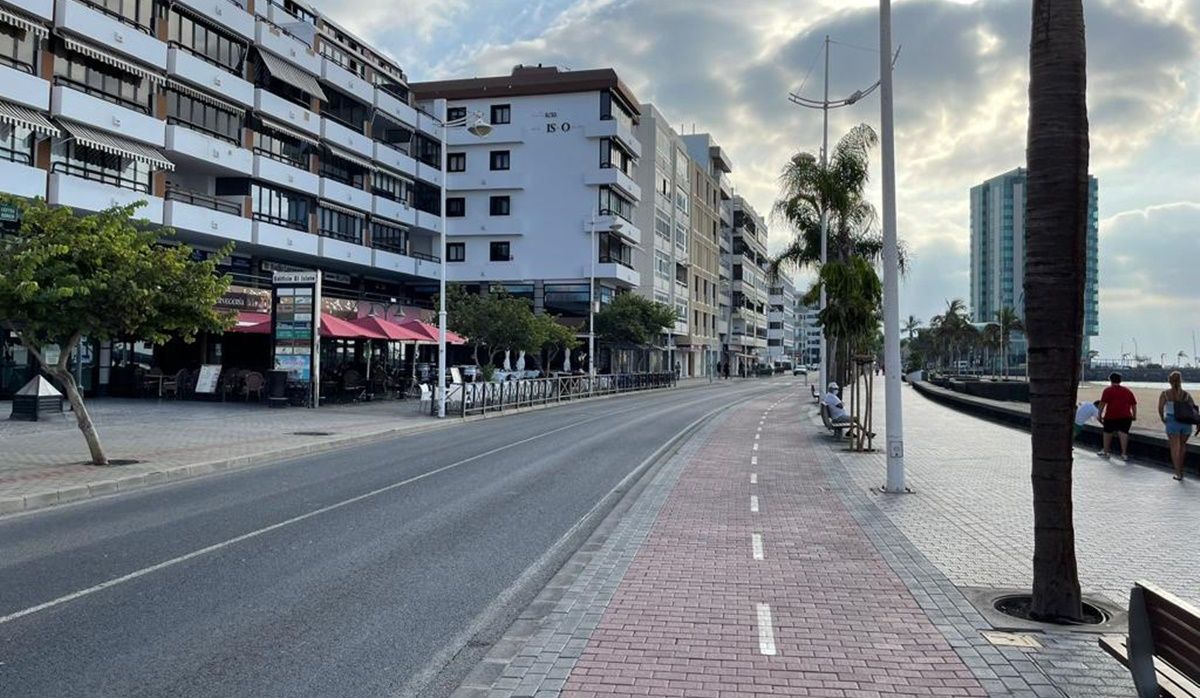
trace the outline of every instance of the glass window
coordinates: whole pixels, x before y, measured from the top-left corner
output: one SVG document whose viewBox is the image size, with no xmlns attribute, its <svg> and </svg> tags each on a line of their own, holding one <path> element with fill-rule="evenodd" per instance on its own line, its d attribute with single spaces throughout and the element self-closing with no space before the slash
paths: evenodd
<svg viewBox="0 0 1200 698">
<path fill-rule="evenodd" d="M 0 160 L 4 160 L 29 165 L 33 165 L 34 132 L 29 128 L 22 126 L 16 126 L 0 123 Z"/>
<path fill-rule="evenodd" d="M 447 172 L 466 172 L 466 153 L 448 153 L 447 158 Z"/>
<path fill-rule="evenodd" d="M 52 161 L 51 170 L 86 179 L 146 193 L 150 192 L 151 168 L 149 164 L 82 145 L 72 139 L 56 143 L 52 151 Z"/>
<path fill-rule="evenodd" d="M 371 245 L 375 248 L 400 254 L 408 254 L 408 229 L 400 226 L 391 225 L 378 221 L 373 221 L 371 229 Z"/>
<path fill-rule="evenodd" d="M 505 150 L 501 151 L 491 151 L 490 156 L 490 169 L 494 171 L 506 170 L 510 170 L 510 151 Z"/>
<path fill-rule="evenodd" d="M 303 169 L 308 169 L 308 160 L 309 144 L 286 133 L 273 129 L 260 121 L 253 124 L 255 144 L 254 151 L 276 159 L 284 161 Z"/>
<path fill-rule="evenodd" d="M 363 129 L 363 124 L 371 118 L 371 108 L 341 92 L 327 87 L 324 90 L 328 100 L 322 106 L 321 115 L 338 122 L 356 132 L 361 133 Z"/>
<path fill-rule="evenodd" d="M 510 215 L 510 210 L 511 202 L 509 196 L 506 195 L 502 196 L 494 196 L 490 197 L 490 215 L 495 216 L 506 216 Z"/>
<path fill-rule="evenodd" d="M 446 248 L 448 262 L 461 262 L 465 261 L 465 243 L 459 242 L 454 243 L 447 243 Z"/>
<path fill-rule="evenodd" d="M 610 90 L 607 90 L 600 93 L 600 118 L 603 120 L 615 120 L 625 127 L 631 130 L 634 128 L 632 110 L 625 104 L 621 98 Z"/>
<path fill-rule="evenodd" d="M 672 265 L 671 260 L 668 254 L 660 250 L 655 250 L 655 274 L 658 279 L 669 282 L 672 277 Z"/>
<path fill-rule="evenodd" d="M 18 27 L 0 23 L 0 65 L 6 65 L 28 73 L 35 73 L 36 55 L 39 42 L 36 36 Z"/>
<path fill-rule="evenodd" d="M 302 194 L 257 183 L 253 183 L 251 187 L 253 217 L 258 220 L 299 230 L 308 230 L 308 218 L 313 206 L 312 198 Z"/>
<path fill-rule="evenodd" d="M 152 87 L 147 80 L 81 54 L 67 50 L 64 46 L 60 46 L 55 57 L 54 75 L 56 84 L 62 84 L 105 100 L 148 114 L 150 110 Z"/>
<path fill-rule="evenodd" d="M 446 200 L 446 213 L 447 217 L 461 217 L 465 216 L 465 197 L 448 197 Z"/>
<path fill-rule="evenodd" d="M 419 161 L 432 167 L 437 168 L 441 168 L 441 148 L 438 142 L 420 133 L 413 133 L 412 138 L 412 156 Z"/>
<path fill-rule="evenodd" d="M 364 218 L 347 212 L 322 206 L 318 209 L 319 235 L 357 244 L 361 244 L 364 224 Z"/>
<path fill-rule="evenodd" d="M 490 243 L 490 261 L 511 261 L 510 246 L 510 242 L 506 241 L 494 241 Z"/>
<path fill-rule="evenodd" d="M 394 176 L 378 169 L 373 175 L 373 194 L 412 206 L 412 183 L 407 180 Z"/>
<path fill-rule="evenodd" d="M 338 156 L 331 151 L 324 151 L 321 156 L 320 175 L 340 182 L 356 188 L 361 188 L 366 180 L 369 171 L 361 165 Z"/>
<path fill-rule="evenodd" d="M 467 110 L 466 107 L 448 107 L 446 111 L 446 120 L 449 122 L 465 118 L 467 114 Z"/>
<path fill-rule="evenodd" d="M 627 245 L 618 237 L 607 231 L 599 234 L 599 262 L 604 263 L 616 263 L 628 267 L 632 267 L 632 248 Z"/>
<path fill-rule="evenodd" d="M 508 124 L 511 123 L 511 106 L 507 104 L 491 105 L 490 123 L 496 125 Z"/>
<path fill-rule="evenodd" d="M 222 67 L 240 76 L 246 51 L 246 44 L 208 22 L 200 20 L 176 5 L 172 5 L 168 17 L 167 41 L 182 48 L 207 61 Z"/>
<path fill-rule="evenodd" d="M 632 222 L 633 212 L 633 204 L 609 187 L 603 185 L 599 190 L 599 215 L 616 215 L 628 221 Z"/>
<path fill-rule="evenodd" d="M 437 187 L 420 180 L 413 182 L 413 207 L 421 211 L 435 215 L 441 216 L 441 189 Z"/>
<path fill-rule="evenodd" d="M 544 284 L 543 308 L 548 313 L 571 317 L 579 317 L 588 315 L 588 306 L 591 300 L 588 283 L 582 284 Z"/>
<path fill-rule="evenodd" d="M 604 138 L 600 140 L 600 166 L 603 168 L 614 168 L 619 169 L 626 174 L 630 174 L 634 160 L 632 156 L 628 153 L 613 139 Z"/>
<path fill-rule="evenodd" d="M 87 4 L 125 23 L 130 24 L 148 33 L 152 25 L 152 16 L 154 4 L 152 0 L 82 0 Z"/>
<path fill-rule="evenodd" d="M 210 102 L 196 98 L 187 93 L 168 88 L 165 94 L 168 122 L 177 122 L 237 144 L 241 142 L 242 115 L 216 106 Z"/>
</svg>

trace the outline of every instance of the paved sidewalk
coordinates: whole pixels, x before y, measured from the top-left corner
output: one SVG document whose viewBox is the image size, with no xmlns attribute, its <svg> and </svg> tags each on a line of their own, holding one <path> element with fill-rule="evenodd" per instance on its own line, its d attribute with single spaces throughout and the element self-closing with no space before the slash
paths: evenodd
<svg viewBox="0 0 1200 698">
<path fill-rule="evenodd" d="M 847 472 L 837 445 L 813 427 L 809 404 L 798 381 L 787 395 L 761 398 L 729 410 L 664 467 L 602 543 L 585 546 L 534 604 L 544 611 L 525 615 L 455 695 L 462 698 L 478 696 L 842 696 L 940 695 L 953 696 L 1087 696 L 1108 694 L 1107 678 L 1128 693 L 1110 659 L 1098 678 L 1077 651 L 1081 645 L 1095 646 L 1095 636 L 1061 642 L 1052 638 L 1029 648 L 996 645 L 984 632 L 992 629 L 939 567 L 912 544 Z"/>
<path fill-rule="evenodd" d="M 113 399 L 97 399 L 88 405 L 109 459 L 135 459 L 139 464 L 103 467 L 87 465 L 88 450 L 72 414 L 42 422 L 20 422 L 0 418 L 0 514 L 247 465 L 269 459 L 299 455 L 387 434 L 437 426 L 433 420 L 418 412 L 415 401 L 383 401 L 308 410 L 297 408 L 274 410 L 255 404 Z"/>
</svg>

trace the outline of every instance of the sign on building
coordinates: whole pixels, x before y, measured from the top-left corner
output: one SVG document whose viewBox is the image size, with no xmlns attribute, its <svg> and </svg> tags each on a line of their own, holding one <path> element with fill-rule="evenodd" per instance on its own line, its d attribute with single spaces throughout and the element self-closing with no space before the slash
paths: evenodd
<svg viewBox="0 0 1200 698">
<path fill-rule="evenodd" d="M 273 364 L 275 369 L 288 372 L 288 388 L 303 388 L 308 399 L 308 406 L 315 407 L 319 404 L 320 364 L 319 334 L 321 301 L 321 275 L 315 271 L 275 271 L 273 275 L 272 318 Z"/>
</svg>

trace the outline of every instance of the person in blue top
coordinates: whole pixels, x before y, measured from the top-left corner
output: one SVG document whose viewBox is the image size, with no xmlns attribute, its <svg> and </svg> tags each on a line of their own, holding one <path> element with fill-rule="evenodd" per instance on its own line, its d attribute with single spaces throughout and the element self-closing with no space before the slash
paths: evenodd
<svg viewBox="0 0 1200 698">
<path fill-rule="evenodd" d="M 1172 464 L 1175 472 L 1174 480 L 1183 481 L 1185 459 L 1187 454 L 1187 441 L 1193 429 L 1200 434 L 1200 426 L 1178 421 L 1175 413 L 1177 403 L 1190 403 L 1194 414 L 1195 404 L 1191 396 L 1182 389 L 1182 377 L 1180 371 L 1172 371 L 1168 377 L 1170 388 L 1160 394 L 1158 409 L 1169 441 Z"/>
</svg>

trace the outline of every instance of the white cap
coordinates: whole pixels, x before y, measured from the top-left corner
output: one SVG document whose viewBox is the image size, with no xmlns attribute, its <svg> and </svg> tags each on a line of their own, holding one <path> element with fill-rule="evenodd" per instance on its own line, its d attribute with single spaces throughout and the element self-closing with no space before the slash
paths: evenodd
<svg viewBox="0 0 1200 698">
<path fill-rule="evenodd" d="M 839 386 L 836 382 L 832 381 L 828 384 L 828 389 L 832 391 L 833 390 L 837 390 Z"/>
</svg>

